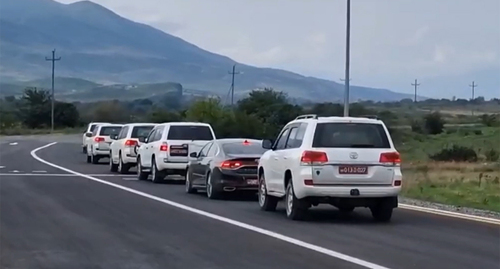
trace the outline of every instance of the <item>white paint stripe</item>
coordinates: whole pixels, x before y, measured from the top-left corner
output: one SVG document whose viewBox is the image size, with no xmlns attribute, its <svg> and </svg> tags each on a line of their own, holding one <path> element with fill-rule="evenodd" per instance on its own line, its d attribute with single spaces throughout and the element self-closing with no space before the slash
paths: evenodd
<svg viewBox="0 0 500 269">
<path fill-rule="evenodd" d="M 5 168 L 5 166 L 0 166 L 0 170 L 1 169 Z"/>
<path fill-rule="evenodd" d="M 10 172 L 15 173 L 19 173 L 19 171 L 17 170 L 13 170 Z"/>
<path fill-rule="evenodd" d="M 47 171 L 43 170 L 36 170 L 32 171 L 32 173 L 47 173 Z"/>
<path fill-rule="evenodd" d="M 35 149 L 31 153 L 32 157 L 41 162 L 48 165 L 73 174 L 107 185 L 153 200 L 184 210 L 216 220 L 255 232 L 305 248 L 314 251 L 339 259 L 371 269 L 389 269 L 389 268 L 366 261 L 315 245 L 293 238 L 241 222 L 214 214 L 194 208 L 172 201 L 155 196 L 129 188 L 103 180 L 71 170 L 67 168 L 54 164 L 42 159 L 36 155 L 36 152 L 40 150 L 52 146 L 58 142 L 54 142 Z"/>
<path fill-rule="evenodd" d="M 57 174 L 37 173 L 18 173 L 19 171 L 12 173 L 0 173 L 0 176 L 42 176 L 46 177 L 50 176 L 57 177 L 77 177 L 80 175 L 70 174 L 72 173 L 64 174 Z M 123 177 L 123 175 L 102 174 L 88 174 L 89 176 L 102 177 Z"/>
<path fill-rule="evenodd" d="M 19 143 L 17 142 L 11 142 L 13 143 L 9 143 L 9 145 L 17 145 Z"/>
<path fill-rule="evenodd" d="M 485 217 L 477 216 L 461 213 L 455 212 L 436 209 L 430 208 L 421 207 L 412 205 L 404 204 L 399 204 L 398 207 L 402 209 L 417 211 L 421 212 L 434 214 L 451 217 L 474 221 L 487 223 L 491 224 L 500 225 L 500 219 L 489 218 Z"/>
</svg>

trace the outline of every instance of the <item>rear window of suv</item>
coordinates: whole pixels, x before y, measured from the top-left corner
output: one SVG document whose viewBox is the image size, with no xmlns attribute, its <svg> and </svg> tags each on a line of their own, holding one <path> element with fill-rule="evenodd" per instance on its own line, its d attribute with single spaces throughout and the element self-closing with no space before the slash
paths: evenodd
<svg viewBox="0 0 500 269">
<path fill-rule="evenodd" d="M 390 142 L 382 124 L 356 123 L 318 123 L 316 129 L 313 142 L 313 147 L 322 148 L 390 148 Z"/>
<path fill-rule="evenodd" d="M 213 136 L 211 130 L 208 126 L 192 125 L 185 125 L 183 126 L 170 126 L 168 135 L 167 140 L 194 140 L 209 141 L 213 140 Z"/>
<path fill-rule="evenodd" d="M 112 126 L 109 126 L 105 127 L 101 127 L 99 135 L 105 136 L 118 135 L 120 132 L 122 127 L 118 126 L 116 127 Z"/>
</svg>

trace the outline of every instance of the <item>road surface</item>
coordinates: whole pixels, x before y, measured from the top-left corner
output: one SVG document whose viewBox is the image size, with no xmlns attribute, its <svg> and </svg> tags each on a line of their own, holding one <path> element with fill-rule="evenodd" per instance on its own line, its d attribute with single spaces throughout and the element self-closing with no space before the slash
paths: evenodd
<svg viewBox="0 0 500 269">
<path fill-rule="evenodd" d="M 353 215 L 346 216 L 327 206 L 312 209 L 310 219 L 304 222 L 295 222 L 285 219 L 283 205 L 275 213 L 259 211 L 255 197 L 235 198 L 224 201 L 209 201 L 203 194 L 191 195 L 185 193 L 183 185 L 157 184 L 136 180 L 133 172 L 129 175 L 110 174 L 107 164 L 97 165 L 87 164 L 78 143 L 82 140 L 79 136 L 45 136 L 41 137 L 0 137 L 0 268 L 62 268 L 121 268 L 168 269 L 187 268 L 275 269 L 286 268 L 383 268 L 424 269 L 498 268 L 500 264 L 500 226 L 401 209 L 397 209 L 390 224 L 373 223 L 368 210 L 356 210 Z M 34 155 L 44 161 L 67 170 L 62 170 L 34 159 L 30 151 L 54 141 L 59 143 L 37 150 Z"/>
</svg>

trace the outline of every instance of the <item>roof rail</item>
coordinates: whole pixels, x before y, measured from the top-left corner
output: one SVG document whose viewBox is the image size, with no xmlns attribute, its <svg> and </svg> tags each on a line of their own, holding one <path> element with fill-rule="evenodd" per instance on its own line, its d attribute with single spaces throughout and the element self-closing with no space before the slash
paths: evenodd
<svg viewBox="0 0 500 269">
<path fill-rule="evenodd" d="M 304 119 L 310 119 L 308 118 L 316 119 L 318 118 L 316 114 L 303 114 L 305 115 L 300 115 L 295 118 L 295 120 Z"/>
<path fill-rule="evenodd" d="M 362 117 L 372 119 L 380 120 L 380 118 L 376 115 L 361 115 L 363 116 L 359 116 Z"/>
</svg>

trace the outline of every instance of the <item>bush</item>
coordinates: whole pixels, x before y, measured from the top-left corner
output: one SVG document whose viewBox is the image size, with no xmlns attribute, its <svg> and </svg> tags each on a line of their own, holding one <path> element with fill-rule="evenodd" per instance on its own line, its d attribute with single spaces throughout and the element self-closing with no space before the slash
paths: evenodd
<svg viewBox="0 0 500 269">
<path fill-rule="evenodd" d="M 499 160 L 500 158 L 500 152 L 494 149 L 491 149 L 485 152 L 485 154 L 486 160 L 491 162 L 495 162 Z"/>
<path fill-rule="evenodd" d="M 478 159 L 477 153 L 472 148 L 456 145 L 454 145 L 450 148 L 444 148 L 439 152 L 435 154 L 429 156 L 429 158 L 435 161 L 444 161 L 467 162 L 476 162 Z"/>
<path fill-rule="evenodd" d="M 425 129 L 429 135 L 430 134 L 435 135 L 443 132 L 445 122 L 439 112 L 434 112 L 430 114 L 429 114 L 424 117 L 424 123 Z"/>
<path fill-rule="evenodd" d="M 482 123 L 486 126 L 491 127 L 497 125 L 498 121 L 497 119 L 497 115 L 491 114 L 492 115 L 486 114 L 484 114 L 479 117 Z"/>
</svg>

